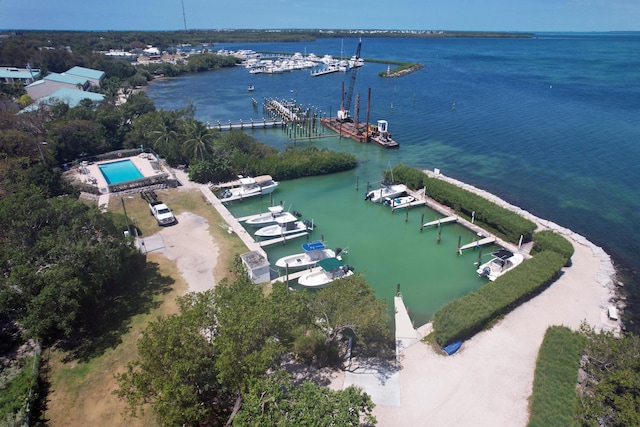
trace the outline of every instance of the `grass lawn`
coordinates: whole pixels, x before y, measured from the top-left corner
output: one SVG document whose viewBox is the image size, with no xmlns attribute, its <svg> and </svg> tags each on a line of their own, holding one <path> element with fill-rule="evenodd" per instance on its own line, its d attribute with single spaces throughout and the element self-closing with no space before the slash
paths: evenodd
<svg viewBox="0 0 640 427">
<path fill-rule="evenodd" d="M 136 342 L 149 321 L 161 316 L 177 313 L 176 297 L 185 293 L 188 287 L 174 264 L 161 254 L 149 254 L 147 258 L 148 265 L 154 265 L 158 274 L 173 281 L 168 292 L 156 294 L 156 306 L 146 312 L 138 314 L 130 319 L 128 331 L 123 335 L 118 345 L 85 362 L 63 360 L 69 355 L 59 350 L 43 353 L 44 358 L 48 358 L 48 379 L 50 387 L 44 419 L 52 426 L 79 426 L 98 425 L 121 426 L 156 426 L 154 415 L 148 411 L 136 420 L 123 416 L 125 405 L 112 393 L 117 387 L 114 374 L 124 371 L 126 365 L 137 357 Z M 206 218 L 210 224 L 209 231 L 220 250 L 214 273 L 214 277 L 226 277 L 229 264 L 235 254 L 246 252 L 246 247 L 235 234 L 229 235 L 221 225 L 225 222 L 212 207 L 208 205 L 199 190 L 170 189 L 155 192 L 178 216 L 182 212 L 188 211 Z M 161 230 L 149 213 L 148 204 L 137 195 L 123 197 L 127 214 L 145 237 Z M 109 210 L 117 215 L 124 215 L 121 197 L 110 199 Z"/>
</svg>

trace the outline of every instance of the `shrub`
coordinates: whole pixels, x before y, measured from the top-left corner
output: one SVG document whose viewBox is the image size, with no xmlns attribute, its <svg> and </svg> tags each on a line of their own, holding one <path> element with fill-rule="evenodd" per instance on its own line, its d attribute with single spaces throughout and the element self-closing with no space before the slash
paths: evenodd
<svg viewBox="0 0 640 427">
<path fill-rule="evenodd" d="M 532 255 L 549 250 L 558 253 L 564 257 L 568 263 L 574 252 L 574 247 L 568 240 L 561 235 L 551 230 L 544 230 L 534 234 L 533 239 L 534 245 L 531 251 Z"/>
</svg>

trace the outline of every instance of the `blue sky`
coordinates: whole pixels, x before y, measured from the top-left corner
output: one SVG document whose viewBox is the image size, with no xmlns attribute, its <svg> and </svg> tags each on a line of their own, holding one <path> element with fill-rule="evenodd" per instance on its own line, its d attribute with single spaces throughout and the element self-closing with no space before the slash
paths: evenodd
<svg viewBox="0 0 640 427">
<path fill-rule="evenodd" d="M 640 0 L 382 0 L 157 0 L 151 1 L 129 0 L 94 1 L 88 0 L 31 0 L 27 1 L 0 0 L 0 29 L 103 30 L 184 30 L 182 7 L 184 1 L 187 29 L 249 28 L 253 29 L 286 28 L 343 29 L 376 29 L 425 30 L 429 29 L 495 31 L 640 31 Z"/>
</svg>

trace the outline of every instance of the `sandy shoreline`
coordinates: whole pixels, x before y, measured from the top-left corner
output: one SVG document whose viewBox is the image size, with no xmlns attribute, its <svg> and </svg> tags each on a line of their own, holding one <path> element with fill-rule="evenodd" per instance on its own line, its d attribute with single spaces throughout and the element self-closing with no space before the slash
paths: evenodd
<svg viewBox="0 0 640 427">
<path fill-rule="evenodd" d="M 552 325 L 564 325 L 576 330 L 584 320 L 597 329 L 619 332 L 620 324 L 607 318 L 607 308 L 616 299 L 615 270 L 608 254 L 585 238 L 552 222 L 539 218 L 484 191 L 439 174 L 438 177 L 482 196 L 535 222 L 542 229 L 550 229 L 561 233 L 573 243 L 575 250 L 571 267 L 563 269 L 563 275 L 545 291 L 508 314 L 491 329 L 480 333 L 465 342 L 459 352 L 450 357 L 443 356 L 428 346 L 419 342 L 403 350 L 400 356 L 401 370 L 393 372 L 389 371 L 367 376 L 356 371 L 340 372 L 331 378 L 330 388 L 341 388 L 353 384 L 363 387 L 372 397 L 377 406 L 374 410 L 379 426 L 452 425 L 467 426 L 525 426 L 528 420 L 528 400 L 531 394 L 537 352 L 547 328 Z M 201 291 L 215 286 L 213 270 L 220 247 L 208 233 L 208 223 L 195 215 L 185 213 L 178 217 L 180 224 L 163 229 L 160 233 L 165 241 L 165 255 L 174 261 L 189 285 L 189 291 Z M 433 172 L 425 171 L 429 176 L 434 176 Z"/>
</svg>

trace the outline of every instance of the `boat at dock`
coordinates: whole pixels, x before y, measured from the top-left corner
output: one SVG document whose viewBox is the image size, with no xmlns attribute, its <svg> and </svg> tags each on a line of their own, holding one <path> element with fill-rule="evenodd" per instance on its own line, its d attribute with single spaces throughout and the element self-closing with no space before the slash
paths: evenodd
<svg viewBox="0 0 640 427">
<path fill-rule="evenodd" d="M 337 279 L 350 276 L 354 274 L 353 269 L 351 266 L 342 263 L 342 261 L 336 258 L 326 258 L 317 263 L 321 269 L 302 275 L 298 280 L 298 285 L 309 288 L 321 288 L 326 286 Z"/>
<path fill-rule="evenodd" d="M 281 268 L 287 268 L 291 270 L 306 268 L 314 266 L 321 260 L 329 258 L 335 258 L 341 251 L 338 249 L 335 251 L 326 247 L 322 241 L 316 241 L 302 244 L 304 252 L 290 255 L 281 258 L 276 261 L 275 266 Z"/>
<path fill-rule="evenodd" d="M 315 228 L 315 224 L 308 220 L 300 220 L 292 214 L 289 214 L 275 219 L 276 223 L 259 229 L 255 232 L 255 236 L 271 238 L 289 235 L 299 233 L 307 233 Z"/>
<path fill-rule="evenodd" d="M 385 197 L 382 204 L 389 206 L 393 209 L 409 206 L 415 201 L 418 200 L 414 196 L 406 195 L 407 196 L 391 197 Z"/>
<path fill-rule="evenodd" d="M 489 280 L 494 281 L 499 277 L 521 264 L 524 259 L 523 255 L 504 249 L 499 250 L 491 253 L 492 259 L 488 262 L 481 265 L 477 270 L 478 275 L 481 277 L 487 277 Z"/>
<path fill-rule="evenodd" d="M 278 185 L 278 182 L 274 181 L 270 175 L 264 175 L 253 178 L 251 177 L 241 177 L 236 181 L 224 184 L 218 186 L 218 188 L 226 188 L 220 195 L 221 202 L 228 202 L 256 196 L 269 194 L 273 192 Z"/>
<path fill-rule="evenodd" d="M 381 203 L 386 198 L 393 199 L 398 197 L 404 194 L 407 190 L 406 185 L 402 184 L 391 184 L 387 185 L 383 184 L 379 189 L 372 190 L 368 192 L 365 196 L 365 200 L 369 200 L 374 203 Z"/>
<path fill-rule="evenodd" d="M 286 212 L 282 206 L 279 205 L 277 206 L 268 207 L 268 212 L 266 212 L 252 216 L 245 220 L 245 224 L 251 227 L 258 228 L 264 227 L 270 225 L 276 224 L 276 220 L 279 218 L 293 218 L 294 221 L 302 215 L 294 211 L 293 213 Z"/>
</svg>

